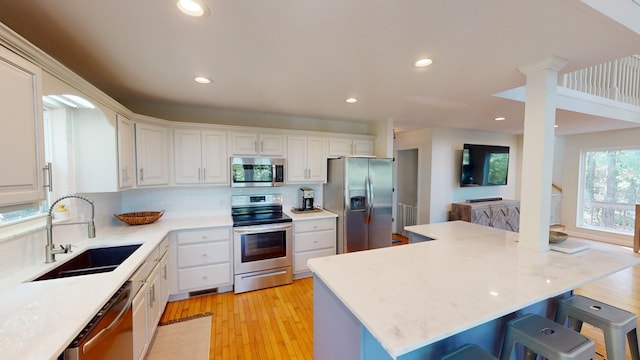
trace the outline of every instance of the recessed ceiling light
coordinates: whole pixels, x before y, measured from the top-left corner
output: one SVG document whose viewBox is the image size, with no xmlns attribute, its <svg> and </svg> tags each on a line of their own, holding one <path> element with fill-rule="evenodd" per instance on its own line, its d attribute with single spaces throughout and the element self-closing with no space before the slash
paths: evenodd
<svg viewBox="0 0 640 360">
<path fill-rule="evenodd" d="M 195 77 L 194 80 L 195 81 L 202 84 L 207 84 L 211 83 L 211 79 L 210 79 L 206 77 Z"/>
<path fill-rule="evenodd" d="M 503 121 L 507 119 L 504 117 L 497 117 L 493 119 L 496 121 Z"/>
<path fill-rule="evenodd" d="M 554 125 L 554 128 L 558 128 L 559 127 L 556 123 L 556 125 Z"/>
<path fill-rule="evenodd" d="M 355 98 L 351 97 L 349 98 L 348 98 L 344 101 L 347 103 L 356 103 L 358 100 Z"/>
<path fill-rule="evenodd" d="M 427 58 L 423 58 L 416 61 L 414 64 L 417 67 L 425 67 L 430 65 L 433 63 L 432 59 Z"/>
<path fill-rule="evenodd" d="M 198 17 L 202 16 L 208 13 L 208 8 L 204 4 L 197 0 L 177 0 L 177 5 L 178 9 L 187 15 L 191 16 Z"/>
</svg>

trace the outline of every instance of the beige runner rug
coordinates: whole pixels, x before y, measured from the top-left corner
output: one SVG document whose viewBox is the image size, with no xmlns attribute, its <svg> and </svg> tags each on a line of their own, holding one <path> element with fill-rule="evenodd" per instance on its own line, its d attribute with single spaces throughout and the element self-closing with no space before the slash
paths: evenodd
<svg viewBox="0 0 640 360">
<path fill-rule="evenodd" d="M 173 322 L 158 326 L 156 334 L 146 358 L 148 360 L 209 360 L 210 343 L 211 323 L 212 319 L 210 315 L 194 318 L 183 321 Z"/>
</svg>

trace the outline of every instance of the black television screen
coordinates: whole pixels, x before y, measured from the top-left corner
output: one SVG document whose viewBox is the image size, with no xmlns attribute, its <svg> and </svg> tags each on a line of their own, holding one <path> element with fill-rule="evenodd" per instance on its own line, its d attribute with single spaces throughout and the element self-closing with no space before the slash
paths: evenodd
<svg viewBox="0 0 640 360">
<path fill-rule="evenodd" d="M 461 187 L 506 185 L 507 181 L 509 157 L 509 147 L 505 146 L 464 144 L 462 155 L 460 185 Z"/>
</svg>

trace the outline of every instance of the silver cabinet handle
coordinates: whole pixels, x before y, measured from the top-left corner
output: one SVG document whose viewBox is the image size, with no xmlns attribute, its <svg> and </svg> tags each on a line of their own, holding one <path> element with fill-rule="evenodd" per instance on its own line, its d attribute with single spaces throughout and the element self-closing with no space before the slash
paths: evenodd
<svg viewBox="0 0 640 360">
<path fill-rule="evenodd" d="M 143 168 L 141 168 L 140 171 L 140 181 L 144 181 L 144 177 Z"/>
<path fill-rule="evenodd" d="M 51 192 L 53 191 L 52 172 L 52 163 L 50 162 L 48 162 L 43 169 L 43 171 L 47 173 L 48 184 L 43 185 L 43 188 L 48 188 L 48 191 Z"/>
</svg>

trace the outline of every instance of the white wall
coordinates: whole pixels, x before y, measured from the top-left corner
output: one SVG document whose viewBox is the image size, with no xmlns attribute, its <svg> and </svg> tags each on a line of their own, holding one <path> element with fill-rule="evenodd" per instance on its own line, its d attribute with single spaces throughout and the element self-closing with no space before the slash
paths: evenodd
<svg viewBox="0 0 640 360">
<path fill-rule="evenodd" d="M 417 148 L 420 164 L 418 186 L 419 209 L 418 222 L 422 224 L 442 222 L 447 221 L 452 202 L 489 197 L 501 197 L 505 199 L 519 199 L 519 180 L 522 142 L 520 136 L 482 131 L 444 128 L 433 128 L 397 134 L 394 149 L 399 150 L 413 148 Z M 461 156 L 463 143 L 484 144 L 510 146 L 510 156 L 507 186 L 473 187 L 460 188 L 459 184 Z"/>
<path fill-rule="evenodd" d="M 631 146 L 638 147 L 640 143 L 640 128 L 566 136 L 564 138 L 564 151 L 559 179 L 563 189 L 561 219 L 566 231 L 572 235 L 625 245 L 629 246 L 632 242 L 632 236 L 577 228 L 577 208 L 579 192 L 580 158 L 581 151 L 589 149 L 595 149 L 609 147 L 627 147 Z M 556 178 L 554 173 L 554 183 Z"/>
<path fill-rule="evenodd" d="M 425 224 L 429 223 L 430 215 L 431 191 L 431 177 L 432 129 L 427 128 L 406 132 L 398 133 L 394 142 L 394 150 L 398 150 L 417 149 L 419 165 L 417 177 L 418 177 L 418 186 L 417 193 L 418 203 L 417 205 L 418 209 L 417 220 L 418 224 Z"/>
</svg>

